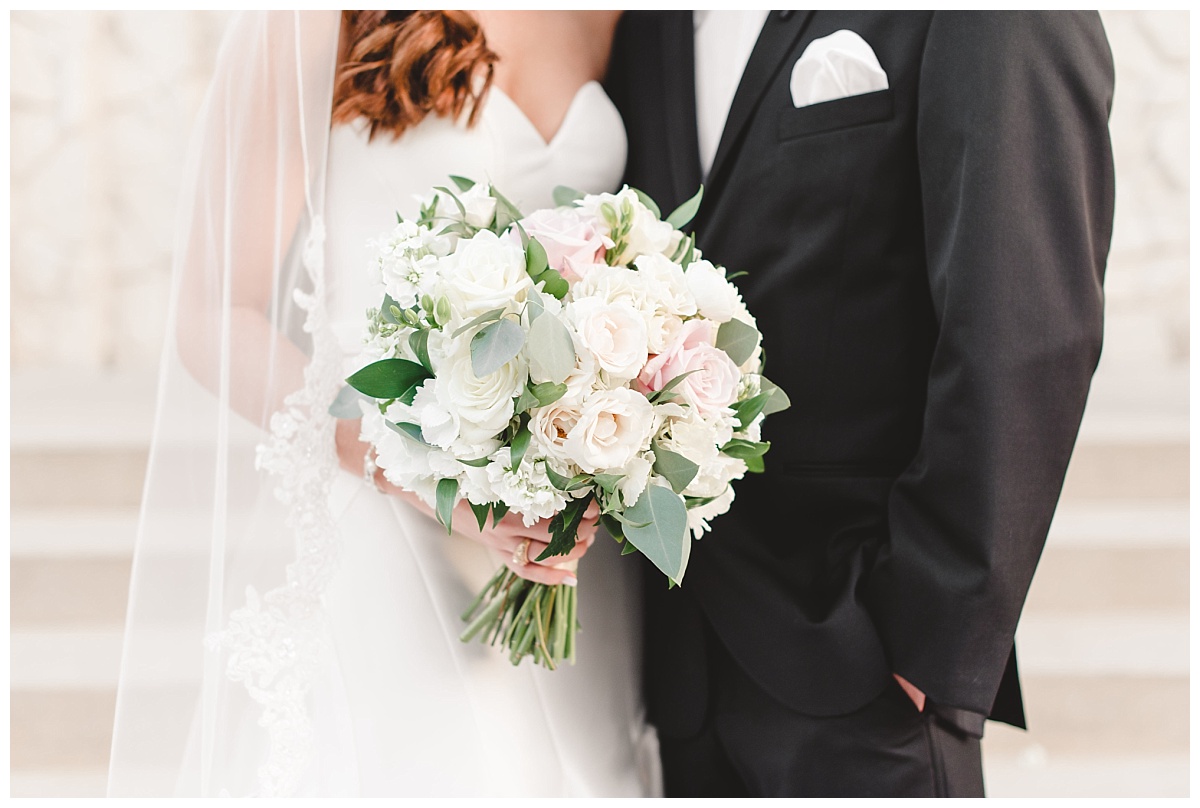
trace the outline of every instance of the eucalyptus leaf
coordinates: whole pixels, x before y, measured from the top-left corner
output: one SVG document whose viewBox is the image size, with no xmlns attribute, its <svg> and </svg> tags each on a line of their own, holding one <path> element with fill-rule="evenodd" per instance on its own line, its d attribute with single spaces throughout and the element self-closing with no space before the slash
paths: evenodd
<svg viewBox="0 0 1200 808">
<path fill-rule="evenodd" d="M 530 325 L 541 316 L 545 310 L 545 304 L 539 292 L 535 289 L 530 289 L 526 301 L 527 306 L 528 318 Z"/>
<path fill-rule="evenodd" d="M 340 391 L 327 410 L 332 417 L 339 419 L 357 419 L 363 416 L 358 402 L 371 400 L 347 384 Z"/>
<path fill-rule="evenodd" d="M 665 478 L 670 484 L 675 493 L 680 494 L 695 477 L 699 470 L 699 465 L 679 453 L 664 449 L 657 445 L 654 447 L 655 461 L 653 471 Z"/>
<path fill-rule="evenodd" d="M 529 389 L 531 393 L 536 399 L 538 406 L 545 407 L 561 399 L 566 393 L 568 389 L 567 385 L 560 383 L 548 382 L 544 382 L 535 385 Z"/>
<path fill-rule="evenodd" d="M 567 328 L 557 317 L 547 316 L 538 318 L 530 325 L 527 354 L 529 359 L 531 377 L 559 384 L 564 382 L 575 369 L 577 361 L 573 339 Z"/>
<path fill-rule="evenodd" d="M 757 329 L 737 319 L 732 319 L 720 325 L 718 331 L 715 346 L 724 351 L 736 365 L 741 366 L 751 357 L 762 336 Z"/>
<path fill-rule="evenodd" d="M 428 350 L 429 331 L 424 329 L 413 331 L 409 338 L 409 346 L 413 351 L 422 367 L 424 367 L 433 376 L 433 370 Z"/>
<path fill-rule="evenodd" d="M 452 334 L 452 338 L 456 338 L 465 332 L 477 326 L 500 319 L 505 314 L 506 308 L 497 308 L 484 313 L 474 318 L 469 322 L 459 328 Z"/>
<path fill-rule="evenodd" d="M 677 230 L 682 230 L 695 216 L 699 209 L 703 197 L 704 189 L 702 184 L 696 194 L 677 208 L 668 216 L 666 220 L 671 226 Z"/>
<path fill-rule="evenodd" d="M 662 218 L 661 212 L 658 206 L 652 198 L 641 190 L 633 187 L 632 190 L 644 206 L 658 219 Z"/>
<path fill-rule="evenodd" d="M 585 195 L 581 192 L 573 188 L 562 185 L 554 187 L 552 194 L 553 200 L 556 206 L 570 206 L 577 200 L 582 199 Z"/>
<path fill-rule="evenodd" d="M 557 299 L 562 300 L 569 290 L 569 283 L 563 278 L 559 272 L 553 269 L 547 269 L 538 276 L 537 281 L 544 283 L 543 289 L 546 294 L 550 294 Z"/>
<path fill-rule="evenodd" d="M 530 237 L 526 246 L 527 273 L 535 279 L 549 267 L 548 257 L 545 249 L 536 238 Z"/>
<path fill-rule="evenodd" d="M 505 197 L 493 186 L 490 189 L 490 194 L 497 202 L 495 218 L 495 227 L 497 232 L 502 232 L 511 224 L 518 221 L 523 218 L 521 212 Z"/>
<path fill-rule="evenodd" d="M 472 371 L 481 378 L 497 371 L 518 354 L 525 343 L 525 331 L 513 320 L 505 318 L 484 326 L 472 339 L 470 344 Z"/>
<path fill-rule="evenodd" d="M 393 422 L 385 420 L 385 424 L 393 431 L 426 446 L 430 445 L 423 437 L 422 431 L 420 426 L 416 424 L 404 422 Z"/>
<path fill-rule="evenodd" d="M 436 489 L 436 512 L 438 520 L 447 530 L 448 534 L 452 532 L 452 525 L 453 513 L 458 494 L 459 482 L 454 478 L 446 478 L 439 480 Z"/>
<path fill-rule="evenodd" d="M 791 405 L 790 399 L 784 390 L 764 377 L 761 378 L 760 387 L 763 393 L 771 392 L 771 395 L 761 412 L 767 416 L 788 409 Z"/>
<path fill-rule="evenodd" d="M 476 184 L 473 180 L 460 176 L 450 175 L 450 180 L 457 186 L 460 191 L 465 192 L 471 189 Z"/>
<path fill-rule="evenodd" d="M 624 475 L 616 474 L 597 474 L 594 477 L 595 484 L 603 490 L 611 493 L 616 490 L 617 486 L 624 477 Z"/>
<path fill-rule="evenodd" d="M 395 399 L 400 398 L 421 385 L 427 379 L 433 375 L 421 365 L 404 359 L 390 358 L 377 361 L 361 369 L 345 380 L 350 386 L 367 396 L 378 399 Z"/>
<path fill-rule="evenodd" d="M 682 580 L 690 553 L 690 537 L 687 525 L 687 510 L 681 497 L 669 489 L 659 485 L 650 485 L 633 507 L 626 509 L 625 516 L 628 520 L 646 523 L 641 528 L 626 524 L 625 537 L 669 578 L 676 581 Z"/>
</svg>

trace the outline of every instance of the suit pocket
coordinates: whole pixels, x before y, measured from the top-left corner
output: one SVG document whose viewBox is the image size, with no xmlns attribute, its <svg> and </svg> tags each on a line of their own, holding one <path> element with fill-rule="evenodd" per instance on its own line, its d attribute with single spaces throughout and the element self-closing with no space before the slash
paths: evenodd
<svg viewBox="0 0 1200 808">
<path fill-rule="evenodd" d="M 778 136 L 780 140 L 789 140 L 889 120 L 893 115 L 893 91 L 889 88 L 879 91 L 846 97 L 797 108 L 785 107 L 780 114 L 778 126 Z"/>
</svg>

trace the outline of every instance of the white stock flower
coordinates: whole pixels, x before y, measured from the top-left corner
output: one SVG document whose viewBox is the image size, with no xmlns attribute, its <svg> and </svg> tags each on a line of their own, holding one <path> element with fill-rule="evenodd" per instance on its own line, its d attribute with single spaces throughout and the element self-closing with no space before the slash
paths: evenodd
<svg viewBox="0 0 1200 808">
<path fill-rule="evenodd" d="M 585 400 L 579 419 L 568 435 L 564 445 L 568 455 L 584 472 L 591 473 L 608 469 L 622 469 L 639 453 L 648 447 L 655 421 L 653 407 L 643 395 L 628 388 L 619 388 L 594 393 Z"/>
<path fill-rule="evenodd" d="M 717 268 L 708 261 L 693 261 L 688 267 L 685 273 L 687 285 L 697 304 L 699 312 L 702 316 L 717 323 L 724 323 L 733 318 L 738 311 L 741 299 L 737 288 L 725 278 L 724 270 Z"/>
<path fill-rule="evenodd" d="M 525 299 L 533 284 L 526 270 L 526 259 L 520 246 L 489 231 L 481 231 L 470 239 L 460 240 L 453 254 L 442 260 L 439 270 L 441 282 L 439 287 L 449 300 L 459 320 L 466 320 L 498 308 L 516 312 Z"/>
<path fill-rule="evenodd" d="M 597 364 L 614 379 L 627 380 L 636 378 L 648 359 L 646 322 L 639 312 L 626 302 L 609 303 L 596 297 L 577 300 L 571 304 L 570 311 L 580 342 L 595 359 Z"/>
<path fill-rule="evenodd" d="M 402 308 L 409 308 L 415 305 L 422 294 L 428 293 L 436 282 L 439 258 L 449 253 L 451 244 L 447 239 L 434 235 L 430 229 L 408 221 L 398 222 L 391 232 L 368 243 L 377 252 L 371 266 L 377 272 L 387 294 Z"/>
</svg>

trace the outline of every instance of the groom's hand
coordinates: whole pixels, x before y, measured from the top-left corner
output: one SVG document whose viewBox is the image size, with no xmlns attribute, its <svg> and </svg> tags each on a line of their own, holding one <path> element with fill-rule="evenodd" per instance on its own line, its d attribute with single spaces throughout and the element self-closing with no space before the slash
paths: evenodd
<svg viewBox="0 0 1200 808">
<path fill-rule="evenodd" d="M 893 674 L 894 677 L 908 696 L 913 702 L 919 711 L 923 711 L 926 701 L 926 697 L 924 693 L 898 674 Z"/>
</svg>

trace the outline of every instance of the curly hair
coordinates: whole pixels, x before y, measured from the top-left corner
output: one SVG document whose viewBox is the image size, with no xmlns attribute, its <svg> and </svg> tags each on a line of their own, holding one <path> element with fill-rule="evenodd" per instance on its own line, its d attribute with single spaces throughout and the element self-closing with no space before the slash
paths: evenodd
<svg viewBox="0 0 1200 808">
<path fill-rule="evenodd" d="M 472 15 L 464 11 L 342 11 L 343 26 L 349 41 L 346 60 L 339 66 L 335 80 L 332 121 L 345 124 L 364 116 L 370 123 L 370 139 L 382 130 L 397 137 L 430 114 L 457 119 L 469 107 L 467 125 L 473 125 L 493 78 L 497 55 L 488 48 L 482 29 Z"/>
</svg>

